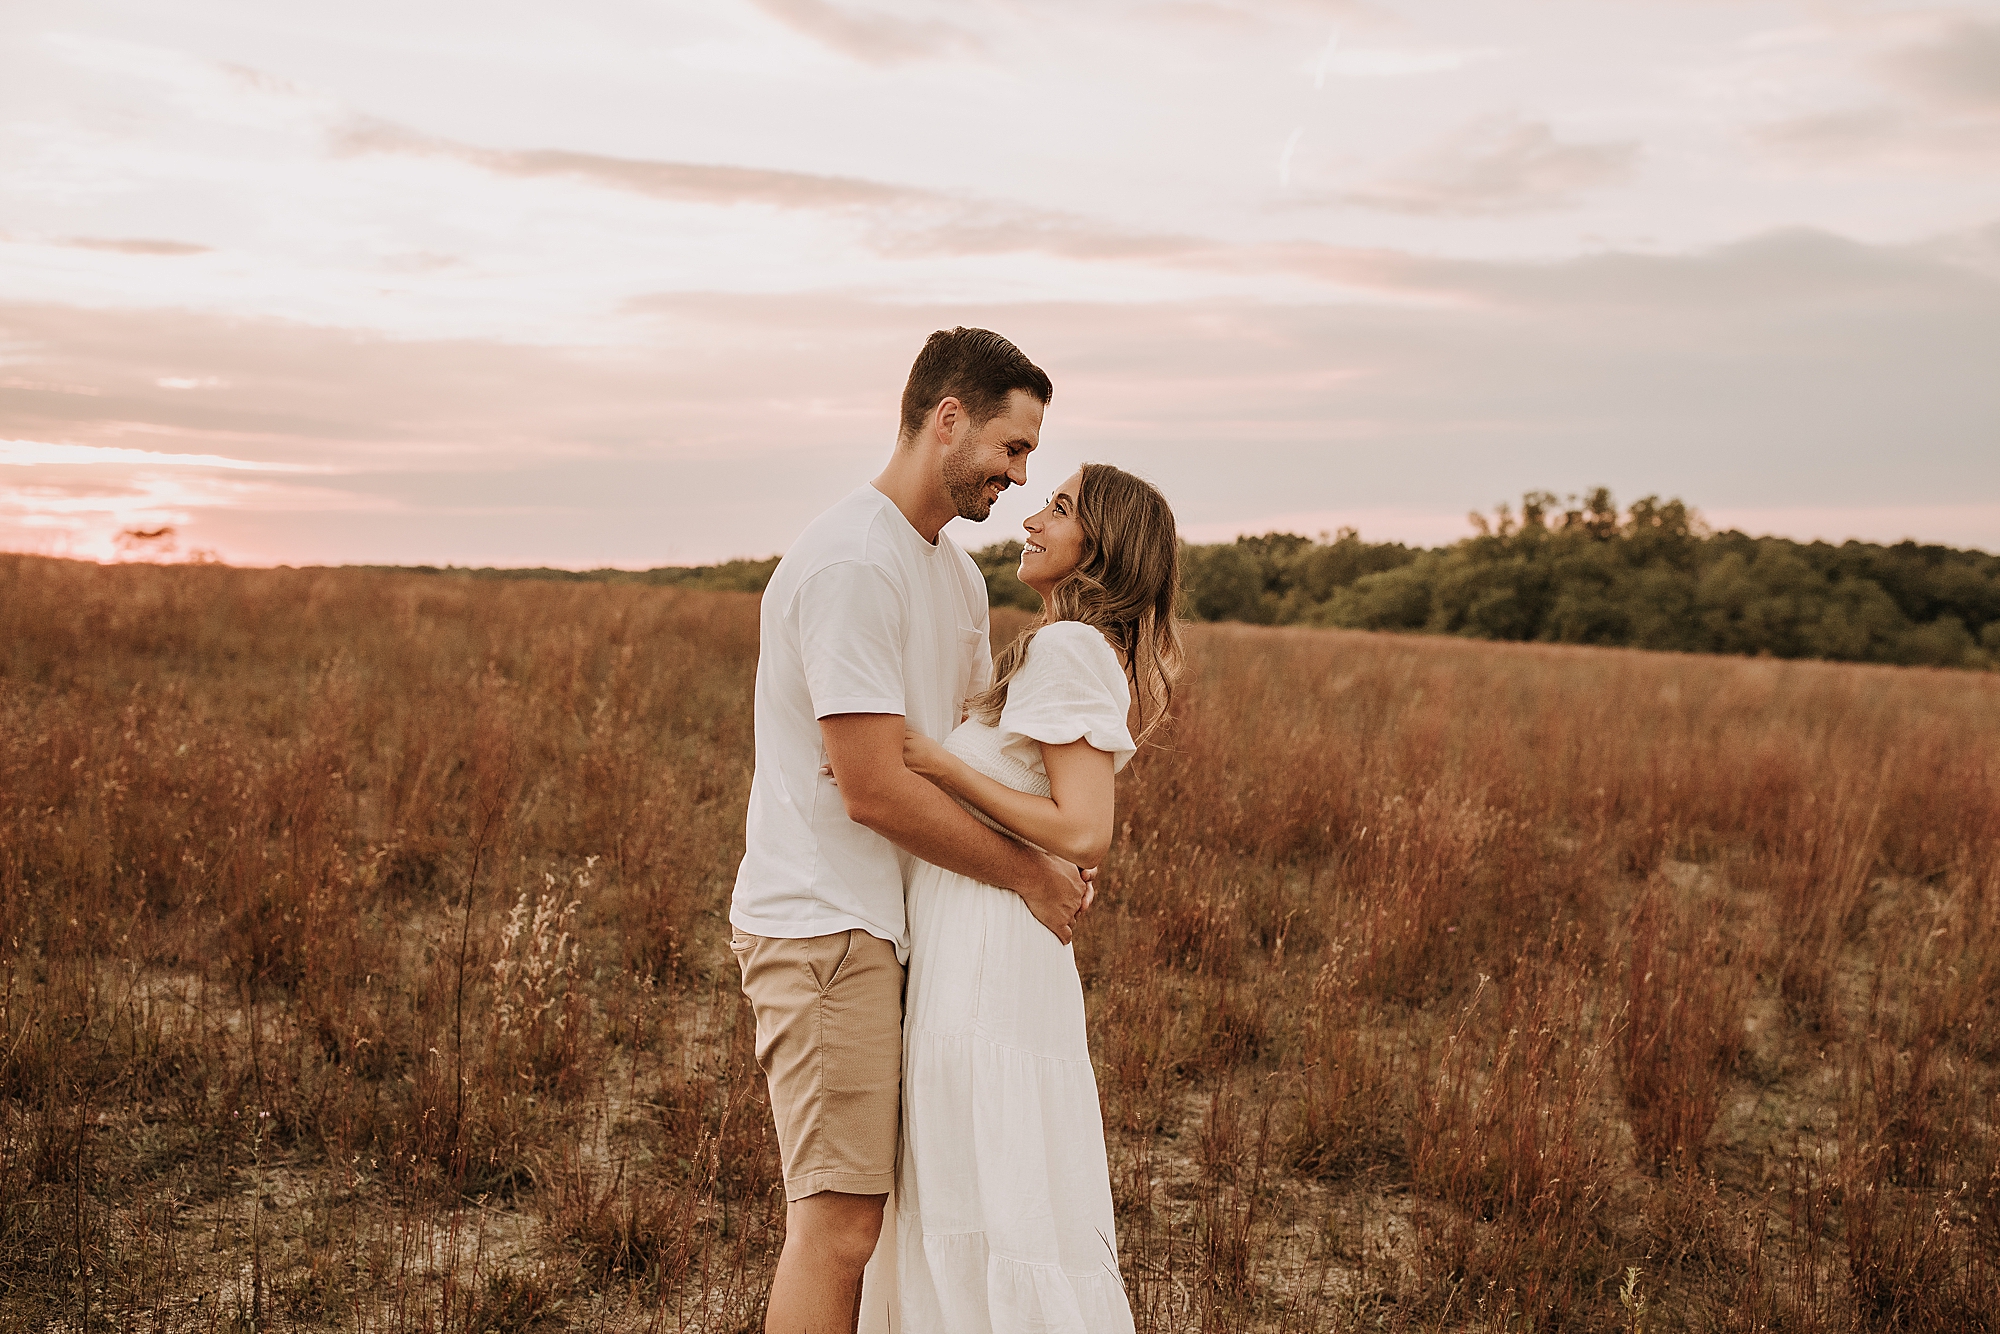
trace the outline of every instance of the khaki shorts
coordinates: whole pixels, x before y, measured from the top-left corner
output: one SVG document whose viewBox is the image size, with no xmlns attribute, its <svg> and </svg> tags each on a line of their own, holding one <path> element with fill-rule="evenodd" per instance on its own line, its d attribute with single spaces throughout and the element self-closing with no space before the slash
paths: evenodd
<svg viewBox="0 0 2000 1334">
<path fill-rule="evenodd" d="M 789 939 L 733 933 L 731 944 L 755 1018 L 757 1063 L 766 1076 L 778 1137 L 788 1202 L 826 1191 L 868 1195 L 887 1194 L 893 1185 L 899 1131 L 903 968 L 889 943 L 858 929 L 817 937 Z"/>
</svg>

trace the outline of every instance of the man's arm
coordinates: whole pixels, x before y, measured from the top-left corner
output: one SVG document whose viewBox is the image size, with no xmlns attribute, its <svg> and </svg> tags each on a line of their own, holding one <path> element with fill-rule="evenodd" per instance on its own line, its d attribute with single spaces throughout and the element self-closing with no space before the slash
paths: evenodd
<svg viewBox="0 0 2000 1334">
<path fill-rule="evenodd" d="M 1018 893 L 1038 919 L 1066 944 L 1071 939 L 1070 922 L 1087 898 L 1078 869 L 1015 842 L 980 823 L 931 782 L 906 768 L 903 759 L 905 718 L 891 714 L 841 714 L 819 720 L 829 762 L 850 819 L 878 833 L 911 854 L 940 867 Z"/>
</svg>

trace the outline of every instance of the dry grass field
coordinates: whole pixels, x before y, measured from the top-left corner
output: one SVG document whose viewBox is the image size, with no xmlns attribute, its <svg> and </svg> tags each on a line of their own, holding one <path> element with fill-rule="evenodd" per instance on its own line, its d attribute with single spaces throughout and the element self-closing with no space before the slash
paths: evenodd
<svg viewBox="0 0 2000 1334">
<path fill-rule="evenodd" d="M 1080 938 L 1130 1287 L 1143 1330 L 1995 1330 L 2000 1297 L 2000 675 L 1532 647 L 1340 632 L 1199 626 L 1178 727 L 1121 778 L 1121 835 Z M 395 573 L 92 565 L 0 556 L 0 1329 L 753 1330 L 780 1230 L 774 1144 L 724 935 L 750 766 L 756 598 L 621 585 L 484 582 Z"/>
</svg>

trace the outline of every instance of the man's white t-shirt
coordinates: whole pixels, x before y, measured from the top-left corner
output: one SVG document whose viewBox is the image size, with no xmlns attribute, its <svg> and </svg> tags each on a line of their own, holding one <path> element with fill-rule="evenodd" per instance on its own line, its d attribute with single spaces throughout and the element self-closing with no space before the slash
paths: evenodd
<svg viewBox="0 0 2000 1334">
<path fill-rule="evenodd" d="M 991 684 L 987 592 L 977 566 L 948 538 L 925 542 L 892 501 L 866 484 L 812 522 L 780 562 L 763 595 L 754 706 L 755 764 L 747 815 L 746 850 L 734 888 L 730 921 L 737 930 L 768 937 L 803 938 L 859 928 L 892 944 L 906 962 L 909 948 L 904 902 L 904 881 L 914 859 L 878 834 L 849 820 L 836 784 L 820 770 L 827 760 L 817 720 L 836 714 L 901 714 L 910 727 L 942 742 L 959 722 L 965 700 Z"/>
</svg>

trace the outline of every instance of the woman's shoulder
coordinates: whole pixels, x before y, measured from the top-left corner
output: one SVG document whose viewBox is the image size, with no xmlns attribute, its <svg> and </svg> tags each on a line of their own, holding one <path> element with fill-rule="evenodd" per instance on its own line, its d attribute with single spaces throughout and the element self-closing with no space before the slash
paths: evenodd
<svg viewBox="0 0 2000 1334">
<path fill-rule="evenodd" d="M 1118 654 L 1108 637 L 1096 627 L 1085 622 L 1076 620 L 1063 620 L 1050 623 L 1038 630 L 1030 646 L 1030 652 L 1044 644 L 1068 656 L 1097 659 L 1106 657 L 1116 665 Z"/>
<path fill-rule="evenodd" d="M 1117 767 L 1133 752 L 1127 722 L 1131 690 L 1112 646 L 1098 629 L 1084 622 L 1060 621 L 1040 628 L 1030 645 L 1028 660 L 1010 688 L 999 723 L 1011 746 L 1021 740 L 1062 745 L 1084 737 L 1095 748 L 1112 754 Z"/>
<path fill-rule="evenodd" d="M 1045 679 L 1100 682 L 1096 689 L 1115 691 L 1125 687 L 1125 672 L 1116 650 L 1105 635 L 1096 627 L 1081 621 L 1066 620 L 1054 622 L 1041 628 L 1030 643 L 1028 660 L 1023 669 Z"/>
</svg>

